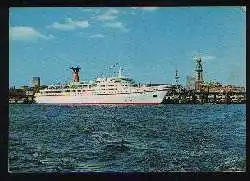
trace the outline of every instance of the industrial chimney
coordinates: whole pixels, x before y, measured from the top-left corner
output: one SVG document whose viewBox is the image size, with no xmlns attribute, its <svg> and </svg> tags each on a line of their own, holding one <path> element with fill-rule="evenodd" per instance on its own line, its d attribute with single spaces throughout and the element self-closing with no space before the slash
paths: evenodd
<svg viewBox="0 0 250 181">
<path fill-rule="evenodd" d="M 73 67 L 69 68 L 73 70 L 73 77 L 72 78 L 73 82 L 79 82 L 80 81 L 79 78 L 79 70 L 82 68 L 78 67 L 73 68 L 75 67 Z"/>
</svg>

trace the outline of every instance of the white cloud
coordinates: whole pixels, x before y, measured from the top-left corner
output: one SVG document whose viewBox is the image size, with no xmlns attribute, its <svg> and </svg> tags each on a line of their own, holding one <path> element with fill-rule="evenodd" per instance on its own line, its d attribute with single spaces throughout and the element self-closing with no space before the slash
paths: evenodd
<svg viewBox="0 0 250 181">
<path fill-rule="evenodd" d="M 30 41 L 35 41 L 39 39 L 50 39 L 54 36 L 51 35 L 47 36 L 42 34 L 38 31 L 32 27 L 24 26 L 13 26 L 15 27 L 10 27 L 9 31 L 9 35 L 11 40 Z"/>
<path fill-rule="evenodd" d="M 128 31 L 129 30 L 125 28 L 122 22 L 120 22 L 116 21 L 118 22 L 113 22 L 105 23 L 104 25 L 105 27 L 114 28 L 120 29 L 124 31 Z"/>
<path fill-rule="evenodd" d="M 209 55 L 205 55 L 197 54 L 192 57 L 195 59 L 201 58 L 203 60 L 211 60 L 216 59 L 216 56 Z"/>
<path fill-rule="evenodd" d="M 61 23 L 55 22 L 51 25 L 49 27 L 61 30 L 73 30 L 77 28 L 86 28 L 90 26 L 88 21 L 84 20 L 80 21 L 74 21 L 70 18 L 66 18 L 64 23 Z"/>
<path fill-rule="evenodd" d="M 149 11 L 154 11 L 158 9 L 158 7 L 140 7 L 144 10 Z"/>
<path fill-rule="evenodd" d="M 98 13 L 100 12 L 100 9 L 94 8 L 90 8 L 82 7 L 78 9 L 82 10 L 81 11 L 85 12 Z"/>
<path fill-rule="evenodd" d="M 104 35 L 100 34 L 92 34 L 94 35 L 90 35 L 89 38 L 104 38 Z"/>
<path fill-rule="evenodd" d="M 243 12 L 246 12 L 246 6 L 242 6 L 241 9 Z"/>
<path fill-rule="evenodd" d="M 116 19 L 119 13 L 119 11 L 117 9 L 111 8 L 109 9 L 104 13 L 95 17 L 95 19 L 103 21 L 107 21 L 114 20 Z"/>
<path fill-rule="evenodd" d="M 89 12 L 94 11 L 90 8 L 80 8 L 81 11 Z"/>
<path fill-rule="evenodd" d="M 130 7 L 133 9 L 140 9 L 148 11 L 154 11 L 158 9 L 158 7 Z"/>
</svg>

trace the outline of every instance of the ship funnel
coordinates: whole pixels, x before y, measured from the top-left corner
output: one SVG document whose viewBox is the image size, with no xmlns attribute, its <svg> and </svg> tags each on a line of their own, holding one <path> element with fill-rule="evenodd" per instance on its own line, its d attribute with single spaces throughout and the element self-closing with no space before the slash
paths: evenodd
<svg viewBox="0 0 250 181">
<path fill-rule="evenodd" d="M 79 76 L 79 70 L 82 68 L 78 67 L 73 68 L 75 67 L 73 67 L 69 68 L 73 70 L 73 77 L 72 78 L 73 82 L 79 82 L 80 81 Z"/>
</svg>

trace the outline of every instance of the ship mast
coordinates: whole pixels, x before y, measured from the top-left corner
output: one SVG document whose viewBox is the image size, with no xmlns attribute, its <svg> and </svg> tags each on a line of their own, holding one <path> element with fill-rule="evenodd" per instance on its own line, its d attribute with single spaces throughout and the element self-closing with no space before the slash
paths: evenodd
<svg viewBox="0 0 250 181">
<path fill-rule="evenodd" d="M 180 77 L 178 73 L 178 72 L 177 68 L 176 71 L 175 76 L 176 86 L 179 86 L 179 79 Z"/>
<path fill-rule="evenodd" d="M 121 67 L 119 68 L 118 77 L 122 77 L 122 68 Z"/>
</svg>

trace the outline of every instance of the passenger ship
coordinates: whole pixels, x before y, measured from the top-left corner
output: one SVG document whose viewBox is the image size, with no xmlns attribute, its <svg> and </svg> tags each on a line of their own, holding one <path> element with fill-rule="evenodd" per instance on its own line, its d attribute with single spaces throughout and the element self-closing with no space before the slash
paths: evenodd
<svg viewBox="0 0 250 181">
<path fill-rule="evenodd" d="M 169 89 L 169 86 L 165 84 L 155 85 L 141 85 L 137 84 L 134 80 L 126 77 L 121 74 L 121 69 L 120 67 L 118 75 L 113 77 L 99 78 L 93 81 L 86 81 L 80 82 L 78 73 L 80 69 L 79 67 L 73 68 L 72 66 L 73 74 L 73 80 L 71 83 L 64 85 L 51 85 L 35 94 L 35 99 L 36 103 L 51 104 L 97 104 L 95 105 L 104 104 L 161 104 L 166 94 Z"/>
</svg>

